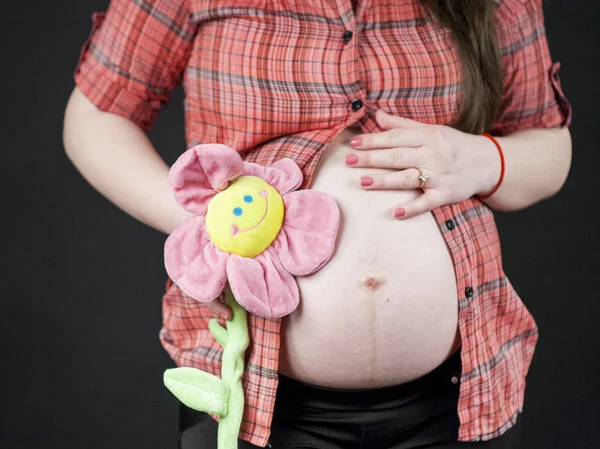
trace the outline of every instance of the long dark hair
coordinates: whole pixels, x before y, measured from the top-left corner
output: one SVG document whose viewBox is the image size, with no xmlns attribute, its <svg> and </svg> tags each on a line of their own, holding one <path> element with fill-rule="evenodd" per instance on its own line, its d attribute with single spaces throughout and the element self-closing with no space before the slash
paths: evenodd
<svg viewBox="0 0 600 449">
<path fill-rule="evenodd" d="M 462 86 L 462 100 L 459 117 L 452 125 L 462 131 L 472 133 L 481 133 L 489 131 L 499 111 L 503 87 L 503 76 L 500 52 L 493 15 L 497 4 L 492 0 L 420 0 L 437 19 L 441 25 L 451 30 L 459 55 L 462 68 L 463 81 Z"/>
</svg>

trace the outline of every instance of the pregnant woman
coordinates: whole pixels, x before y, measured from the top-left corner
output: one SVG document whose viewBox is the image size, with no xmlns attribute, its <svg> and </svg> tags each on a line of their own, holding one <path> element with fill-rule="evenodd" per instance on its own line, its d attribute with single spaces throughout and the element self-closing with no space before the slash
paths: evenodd
<svg viewBox="0 0 600 449">
<path fill-rule="evenodd" d="M 571 161 L 570 106 L 563 94 L 546 39 L 541 0 L 358 0 L 112 0 L 106 13 L 95 13 L 92 34 L 84 47 L 75 74 L 76 87 L 66 108 L 65 147 L 74 164 L 102 194 L 141 221 L 168 234 L 188 217 L 173 198 L 167 183 L 168 169 L 145 135 L 181 78 L 185 90 L 186 144 L 222 143 L 238 150 L 246 161 L 267 165 L 286 157 L 294 158 L 305 174 L 304 187 L 327 192 L 337 200 L 343 216 L 335 252 L 329 264 L 312 276 L 298 278 L 302 301 L 296 311 L 280 320 L 249 315 L 250 339 L 243 382 L 246 406 L 240 434 L 240 447 L 295 448 L 517 448 L 526 377 L 538 336 L 535 322 L 503 271 L 499 240 L 492 210 L 517 211 L 556 194 L 564 184 Z M 207 327 L 211 317 L 227 320 L 232 312 L 219 298 L 204 304 L 188 296 L 169 280 L 163 300 L 162 344 L 179 366 L 192 366 L 219 376 L 222 350 Z M 208 415 L 181 407 L 181 448 L 216 448 L 216 422 Z"/>
</svg>

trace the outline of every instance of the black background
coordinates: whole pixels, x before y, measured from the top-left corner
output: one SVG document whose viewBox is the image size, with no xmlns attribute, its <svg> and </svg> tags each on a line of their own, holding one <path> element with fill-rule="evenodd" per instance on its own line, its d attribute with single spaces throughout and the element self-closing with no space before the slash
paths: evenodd
<svg viewBox="0 0 600 449">
<path fill-rule="evenodd" d="M 161 321 L 161 298 L 166 278 L 161 255 L 165 236 L 134 221 L 94 191 L 73 168 L 63 152 L 61 133 L 64 108 L 73 86 L 72 73 L 81 47 L 90 30 L 92 11 L 106 9 L 108 0 L 3 2 L 1 60 L 2 99 L 0 103 L 2 139 L 1 214 L 1 392 L 0 445 L 5 448 L 176 448 L 177 436 L 177 402 L 162 385 L 162 371 L 173 365 L 157 340 Z M 600 90 L 600 1 L 554 0 L 545 3 L 547 29 L 553 58 L 562 62 L 561 80 L 575 111 L 572 128 L 574 155 L 569 179 L 559 194 L 524 211 L 496 214 L 502 242 L 505 271 L 539 324 L 540 340 L 529 376 L 523 420 L 523 448 L 565 448 L 590 449 L 600 447 L 600 380 L 598 263 L 599 241 L 598 145 Z M 178 89 L 150 135 L 155 145 L 169 164 L 184 150 L 182 91 Z"/>
</svg>

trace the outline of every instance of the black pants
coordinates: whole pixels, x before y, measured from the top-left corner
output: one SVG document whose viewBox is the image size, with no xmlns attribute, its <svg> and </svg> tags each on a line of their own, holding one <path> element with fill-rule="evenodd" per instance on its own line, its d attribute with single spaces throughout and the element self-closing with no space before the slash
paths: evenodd
<svg viewBox="0 0 600 449">
<path fill-rule="evenodd" d="M 457 380 L 461 370 L 460 350 L 435 370 L 416 380 L 394 386 L 371 389 L 334 389 L 306 384 L 280 375 L 280 382 L 277 393 L 270 443 L 273 449 L 411 449 L 418 448 L 441 449 L 518 449 L 520 420 L 502 436 L 485 442 L 457 443 L 459 423 L 457 412 L 459 389 Z M 217 449 L 217 423 L 208 415 L 182 406 L 180 420 L 182 449 Z M 239 449 L 248 449 L 257 447 L 239 439 Z"/>
</svg>

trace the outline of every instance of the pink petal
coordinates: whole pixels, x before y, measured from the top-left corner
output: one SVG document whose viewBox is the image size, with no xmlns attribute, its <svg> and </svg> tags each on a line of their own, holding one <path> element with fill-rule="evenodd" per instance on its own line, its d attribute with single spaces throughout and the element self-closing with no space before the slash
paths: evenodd
<svg viewBox="0 0 600 449">
<path fill-rule="evenodd" d="M 253 259 L 241 257 L 233 254 L 229 257 L 227 264 L 227 273 L 231 289 L 236 299 L 246 310 L 263 317 L 281 317 L 289 314 L 295 310 L 299 303 L 299 291 L 295 279 L 286 271 L 271 251 L 267 250 Z"/>
<path fill-rule="evenodd" d="M 330 258 L 334 250 L 340 219 L 340 212 L 337 204 L 331 196 L 322 192 L 311 190 L 304 190 L 289 193 L 283 197 L 285 208 L 285 217 L 282 229 L 273 244 L 278 257 L 285 269 L 294 275 L 299 276 L 307 275 L 321 268 Z"/>
<path fill-rule="evenodd" d="M 215 247 L 208 235 L 203 217 L 192 217 L 187 220 L 168 237 L 165 244 L 165 267 L 170 278 L 186 293 L 201 302 L 208 302 L 214 300 L 222 291 L 226 282 L 226 263 L 228 254 Z"/>
<path fill-rule="evenodd" d="M 282 195 L 297 189 L 301 184 L 303 180 L 303 173 L 296 163 L 292 159 L 286 158 L 278 161 L 269 167 L 264 167 L 260 165 L 252 163 L 244 163 L 244 175 L 260 177 L 276 189 Z"/>
<path fill-rule="evenodd" d="M 169 175 L 169 182 L 177 201 L 186 210 L 197 215 L 203 215 L 211 198 L 219 191 L 224 190 L 228 185 L 228 181 L 241 175 L 244 169 L 244 163 L 237 151 L 225 145 L 219 144 L 203 144 L 192 147 L 182 154 L 171 168 Z"/>
</svg>

